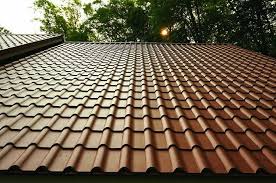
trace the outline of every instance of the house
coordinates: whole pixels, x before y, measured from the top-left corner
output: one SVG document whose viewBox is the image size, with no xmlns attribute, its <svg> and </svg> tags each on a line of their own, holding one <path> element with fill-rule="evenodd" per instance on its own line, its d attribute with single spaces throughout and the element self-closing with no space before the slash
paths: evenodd
<svg viewBox="0 0 276 183">
<path fill-rule="evenodd" d="M 111 174 L 115 175 L 137 174 L 218 175 L 276 175 L 276 59 L 228 44 L 184 44 L 162 43 L 112 43 L 64 42 L 62 35 L 0 35 L 0 169 L 2 173 L 16 173 L 85 174 Z"/>
</svg>

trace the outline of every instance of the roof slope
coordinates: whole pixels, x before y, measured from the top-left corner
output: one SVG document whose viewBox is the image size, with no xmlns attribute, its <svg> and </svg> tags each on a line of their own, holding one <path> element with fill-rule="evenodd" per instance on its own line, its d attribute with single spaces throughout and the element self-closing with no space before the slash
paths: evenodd
<svg viewBox="0 0 276 183">
<path fill-rule="evenodd" d="M 40 50 L 63 42 L 63 36 L 61 35 L 40 34 L 0 34 L 0 64 L 3 64 L 3 61 L 5 61 L 13 59 L 22 57 L 34 52 Z"/>
<path fill-rule="evenodd" d="M 44 34 L 38 35 L 40 34 L 0 34 L 0 50 L 7 49 L 12 47 L 16 47 L 22 45 L 31 43 L 47 39 L 55 37 L 57 35 Z"/>
<path fill-rule="evenodd" d="M 276 60 L 271 58 L 236 47 L 227 45 L 201 45 L 138 43 L 120 43 L 104 44 L 82 43 L 64 43 L 0 67 L 0 170 L 49 171 L 59 172 L 73 170 L 79 172 L 112 172 L 125 171 L 142 173 L 155 171 L 168 173 L 176 171 L 183 171 L 189 173 L 201 173 L 207 171 L 225 174 L 235 170 L 244 173 L 268 172 L 276 175 Z"/>
</svg>

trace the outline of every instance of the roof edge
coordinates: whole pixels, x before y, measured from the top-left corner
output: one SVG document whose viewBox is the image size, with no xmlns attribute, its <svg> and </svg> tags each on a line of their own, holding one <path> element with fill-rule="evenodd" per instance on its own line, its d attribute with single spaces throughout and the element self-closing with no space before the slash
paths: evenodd
<svg viewBox="0 0 276 183">
<path fill-rule="evenodd" d="M 16 59 L 21 58 L 25 56 L 27 56 L 38 51 L 40 51 L 59 44 L 64 42 L 64 36 L 62 35 L 56 35 L 56 36 L 46 39 L 21 45 L 15 47 L 11 47 L 3 50 L 0 50 L 0 65 L 1 65 L 12 62 L 13 61 Z"/>
<path fill-rule="evenodd" d="M 249 182 L 252 183 L 266 182 L 271 183 L 275 182 L 275 177 L 271 177 L 247 176 L 204 176 L 196 175 L 188 176 L 166 175 L 151 175 L 153 176 L 145 175 L 98 175 L 88 174 L 82 175 L 62 174 L 64 175 L 49 174 L 35 175 L 31 174 L 17 175 L 12 174 L 10 175 L 1 175 L 1 179 L 4 182 L 14 183 L 12 182 L 18 183 L 19 178 L 21 183 L 43 182 L 47 183 L 52 182 L 71 183 L 79 182 L 87 183 L 94 182 L 108 183 L 112 182 L 129 183 L 129 182 L 136 183 L 142 183 L 140 182 L 149 183 L 155 182 L 162 183 L 169 183 L 167 182 L 176 183 L 184 183 L 182 182 L 191 183 L 207 183 L 211 182 L 230 183 L 234 182 L 239 183 Z"/>
<path fill-rule="evenodd" d="M 81 41 L 66 41 L 66 43 L 75 43 L 92 44 L 154 44 L 171 45 L 229 45 L 229 43 L 192 43 L 176 42 L 154 42 L 147 41 L 143 42 L 129 41 L 122 42 L 112 41 Z"/>
<path fill-rule="evenodd" d="M 272 55 L 267 55 L 258 51 L 252 50 L 245 48 L 241 47 L 241 46 L 229 43 L 227 45 L 230 47 L 236 48 L 242 50 L 246 52 L 260 56 L 264 58 L 268 58 L 271 59 L 276 60 L 276 57 L 270 56 Z"/>
</svg>

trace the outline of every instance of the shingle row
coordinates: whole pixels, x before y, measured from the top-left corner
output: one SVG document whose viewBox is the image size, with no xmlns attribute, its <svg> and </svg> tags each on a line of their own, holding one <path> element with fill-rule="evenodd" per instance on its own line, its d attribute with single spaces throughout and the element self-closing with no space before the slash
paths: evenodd
<svg viewBox="0 0 276 183">
<path fill-rule="evenodd" d="M 276 135 L 273 131 L 268 131 L 264 133 L 255 133 L 251 131 L 247 131 L 244 133 L 235 133 L 229 130 L 224 133 L 215 133 L 210 130 L 208 130 L 202 133 L 195 133 L 190 130 L 179 133 L 174 132 L 169 129 L 161 132 L 154 132 L 150 129 L 146 129 L 142 132 L 133 131 L 127 128 L 120 132 L 111 131 L 110 129 L 105 129 L 102 131 L 92 131 L 87 128 L 80 132 L 75 132 L 67 128 L 61 131 L 53 131 L 45 127 L 42 131 L 33 131 L 28 128 L 24 128 L 20 131 L 16 130 L 11 130 L 5 127 L 0 130 L 0 147 L 4 147 L 9 144 L 13 144 L 15 147 L 26 148 L 32 144 L 42 148 L 49 148 L 56 144 L 63 148 L 73 148 L 79 145 L 81 145 L 86 148 L 95 149 L 99 148 L 101 145 L 105 145 L 109 148 L 114 149 L 119 149 L 126 145 L 135 149 L 143 149 L 148 146 L 151 146 L 156 149 L 167 149 L 172 146 L 176 146 L 177 148 L 187 150 L 192 149 L 197 146 L 204 150 L 213 150 L 220 146 L 227 150 L 237 150 L 244 147 L 250 150 L 260 150 L 265 147 L 272 150 L 276 149 Z"/>
<path fill-rule="evenodd" d="M 248 131 L 249 130 L 258 133 L 269 131 L 273 131 L 275 134 L 276 128 L 276 124 L 266 120 L 258 120 L 257 118 L 253 118 L 249 120 L 244 120 L 241 122 L 238 117 L 230 120 L 223 120 L 219 118 L 208 120 L 201 118 L 190 120 L 183 117 L 178 119 L 169 119 L 165 117 L 161 119 L 149 119 L 151 120 L 132 118 L 134 117 L 129 116 L 125 118 L 119 118 L 109 121 L 105 118 L 99 118 L 92 116 L 89 118 L 81 118 L 74 116 L 71 118 L 64 118 L 59 116 L 47 117 L 43 117 L 39 115 L 35 117 L 27 117 L 23 115 L 20 115 L 16 117 L 9 117 L 5 115 L 1 115 L 1 119 L 0 128 L 8 127 L 9 129 L 19 130 L 26 127 L 32 130 L 39 131 L 45 128 L 48 128 L 54 131 L 61 131 L 66 128 L 70 129 L 72 131 L 82 131 L 86 128 L 90 129 L 93 131 L 102 131 L 105 129 L 110 129 L 113 131 L 123 131 L 128 128 L 134 131 L 143 131 L 149 129 L 155 132 L 163 132 L 168 129 L 169 129 L 175 132 L 184 132 L 188 130 L 191 130 L 195 132 L 204 132 L 209 130 L 220 133 L 224 133 L 228 130 L 239 133 Z"/>
<path fill-rule="evenodd" d="M 18 148 L 9 145 L 1 149 L 0 154 L 0 169 L 7 169 L 8 166 L 12 170 L 32 171 L 43 172 L 47 171 L 58 172 L 93 172 L 97 173 L 102 172 L 122 172 L 145 173 L 159 172 L 163 173 L 172 172 L 201 173 L 211 172 L 219 174 L 236 173 L 238 172 L 254 174 L 260 172 L 270 173 L 274 174 L 276 172 L 275 163 L 275 151 L 272 152 L 265 148 L 259 151 L 250 151 L 243 147 L 236 151 L 227 151 L 220 147 L 212 151 L 202 150 L 197 146 L 190 150 L 180 150 L 173 146 L 166 150 L 157 150 L 150 146 L 142 150 L 132 149 L 128 146 L 124 146 L 120 149 L 110 149 L 105 146 L 101 146 L 97 149 L 86 149 L 82 146 L 78 146 L 73 149 L 62 149 L 59 145 L 54 145 L 51 149 L 38 148 L 33 144 L 26 149 Z"/>
<path fill-rule="evenodd" d="M 243 107 L 239 109 L 232 109 L 228 107 L 221 109 L 215 109 L 211 107 L 204 109 L 200 109 L 196 107 L 184 108 L 177 106 L 174 109 L 161 106 L 157 108 L 150 108 L 147 106 L 141 107 L 134 107 L 130 105 L 126 106 L 126 108 L 117 107 L 116 105 L 112 105 L 105 107 L 101 107 L 100 105 L 96 105 L 93 107 L 87 107 L 83 105 L 79 105 L 76 107 L 69 107 L 67 104 L 56 107 L 49 104 L 42 107 L 39 107 L 32 104 L 27 107 L 23 107 L 17 104 L 12 106 L 8 106 L 0 105 L 1 109 L 0 116 L 4 115 L 10 117 L 15 117 L 21 114 L 27 117 L 34 117 L 40 115 L 44 117 L 51 117 L 55 115 L 66 118 L 77 116 L 81 118 L 89 118 L 90 116 L 94 116 L 100 118 L 106 118 L 112 116 L 115 118 L 125 118 L 126 116 L 130 116 L 134 118 L 142 119 L 148 117 L 154 119 L 161 119 L 162 117 L 166 117 L 170 119 L 179 119 L 183 117 L 187 119 L 196 119 L 200 118 L 209 119 L 213 119 L 220 118 L 224 120 L 232 120 L 236 117 L 242 120 L 249 120 L 253 118 L 256 118 L 260 120 L 267 120 L 274 123 L 276 119 L 274 115 L 276 110 L 265 110 L 261 108 L 251 109 L 247 109 Z M 131 112 L 135 110 L 135 113 Z"/>
</svg>

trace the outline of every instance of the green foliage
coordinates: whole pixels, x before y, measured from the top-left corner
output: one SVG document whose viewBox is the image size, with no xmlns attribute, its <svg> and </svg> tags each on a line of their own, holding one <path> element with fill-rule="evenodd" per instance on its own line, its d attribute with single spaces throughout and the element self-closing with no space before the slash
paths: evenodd
<svg viewBox="0 0 276 183">
<path fill-rule="evenodd" d="M 94 0 L 86 4 L 81 2 L 81 0 L 64 0 L 62 5 L 57 5 L 48 0 L 36 0 L 35 4 L 37 9 L 43 12 L 44 17 L 40 20 L 42 24 L 42 30 L 49 33 L 61 33 L 65 34 L 67 40 L 116 41 L 149 41 L 172 42 L 179 42 L 212 43 L 216 42 L 221 43 L 231 43 L 239 46 L 271 55 L 276 57 L 276 4 L 274 0 L 109 0 L 108 2 L 100 0 Z M 160 30 L 166 27 L 169 31 L 169 35 L 165 37 L 160 35 Z"/>
<path fill-rule="evenodd" d="M 0 27 L 0 34 L 11 34 L 11 32 L 5 28 L 4 27 Z"/>
<path fill-rule="evenodd" d="M 234 17 L 234 24 L 235 34 L 232 36 L 230 41 L 232 42 L 236 41 L 236 44 L 243 47 L 261 52 L 266 54 L 270 54 L 275 56 L 275 42 L 276 36 L 275 32 L 276 26 L 276 5 L 274 1 L 274 5 L 271 0 L 252 0 L 248 1 L 235 1 L 231 2 L 232 10 L 235 12 Z"/>
<path fill-rule="evenodd" d="M 91 24 L 93 25 L 102 39 L 109 41 L 144 41 L 147 39 L 148 29 L 148 20 L 149 18 L 144 9 L 136 4 L 133 0 L 111 0 L 108 4 L 100 6 L 95 13 L 90 19 Z M 95 2 L 96 6 L 102 2 Z"/>
<path fill-rule="evenodd" d="M 44 17 L 38 20 L 42 23 L 41 30 L 50 33 L 55 33 L 64 34 L 67 40 L 72 41 L 85 41 L 92 37 L 95 37 L 94 33 L 89 27 L 85 19 L 84 15 L 88 15 L 93 13 L 93 10 L 89 4 L 82 4 L 80 0 L 69 0 L 64 3 L 60 6 L 56 5 L 49 0 L 36 0 L 34 4 L 37 10 L 40 10 Z"/>
</svg>

